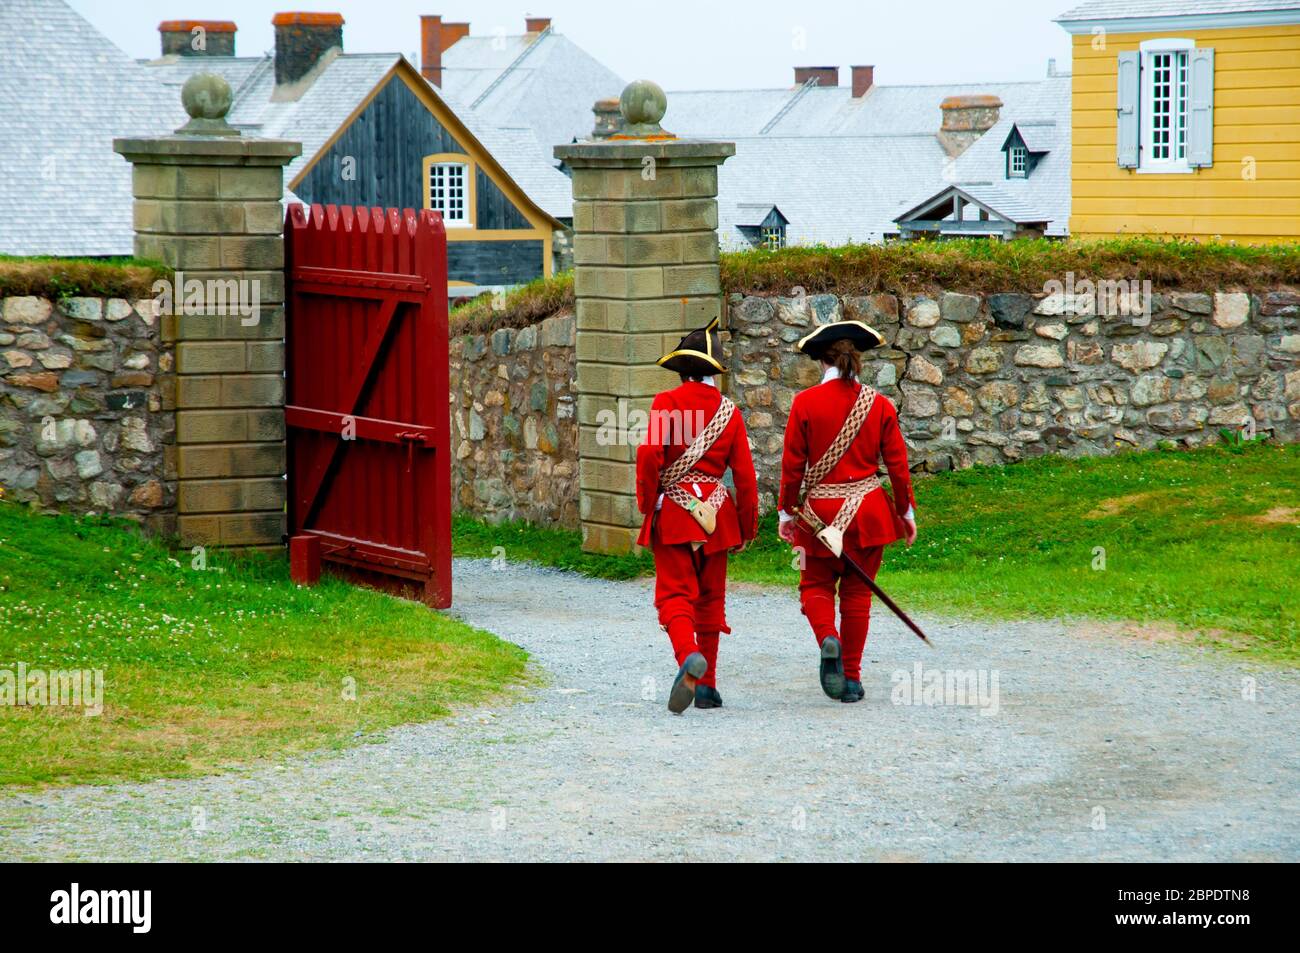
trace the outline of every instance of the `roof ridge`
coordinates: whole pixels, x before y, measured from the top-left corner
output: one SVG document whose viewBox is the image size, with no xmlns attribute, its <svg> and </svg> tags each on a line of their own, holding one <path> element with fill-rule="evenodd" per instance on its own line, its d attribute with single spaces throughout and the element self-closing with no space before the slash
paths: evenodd
<svg viewBox="0 0 1300 953">
<path fill-rule="evenodd" d="M 871 89 L 916 89 L 943 88 L 955 86 L 1006 86 L 1019 85 L 1028 86 L 1039 85 L 1053 78 L 1069 78 L 1069 73 L 1058 73 L 1055 77 L 1027 80 L 959 81 L 949 82 L 927 83 L 875 84 Z M 792 87 L 746 87 L 748 88 L 688 89 L 667 90 L 665 95 L 715 94 L 772 93 L 789 93 Z M 828 92 L 834 91 L 851 92 L 848 86 L 815 87 L 817 91 Z"/>
<path fill-rule="evenodd" d="M 471 110 L 477 108 L 497 86 L 501 84 L 507 75 L 514 71 L 526 57 L 530 55 L 551 33 L 551 28 L 549 24 L 546 28 L 539 33 L 534 41 L 528 44 L 508 66 L 496 77 L 470 105 Z"/>
<path fill-rule="evenodd" d="M 781 108 L 759 131 L 759 136 L 764 135 L 786 115 L 800 99 L 804 97 L 811 89 L 816 88 L 819 84 L 816 76 L 812 76 L 783 104 Z"/>
<path fill-rule="evenodd" d="M 269 54 L 264 54 L 259 62 L 249 73 L 232 94 L 232 104 L 239 103 L 241 97 L 246 91 L 252 89 L 254 85 L 273 65 L 273 56 Z"/>
</svg>

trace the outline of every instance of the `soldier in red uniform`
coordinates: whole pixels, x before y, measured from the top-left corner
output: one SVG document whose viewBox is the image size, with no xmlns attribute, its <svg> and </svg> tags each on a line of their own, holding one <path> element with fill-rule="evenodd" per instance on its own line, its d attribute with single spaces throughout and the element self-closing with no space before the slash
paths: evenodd
<svg viewBox="0 0 1300 953">
<path fill-rule="evenodd" d="M 717 388 L 714 376 L 724 370 L 717 356 L 722 354 L 716 319 L 706 327 L 691 332 L 657 364 L 680 374 L 681 385 L 658 395 L 653 401 L 646 438 L 637 453 L 637 502 L 644 521 L 637 544 L 653 549 L 656 572 L 655 604 L 661 625 L 669 635 L 679 669 L 667 700 L 670 711 L 679 714 L 694 701 L 696 708 L 717 708 L 723 704 L 715 682 L 720 633 L 729 632 L 724 613 L 728 551 L 742 548 L 757 534 L 757 486 L 748 439 L 740 412 Z M 736 491 L 735 502 L 721 480 L 730 466 Z"/>
<path fill-rule="evenodd" d="M 910 547 L 917 535 L 906 447 L 894 405 L 885 397 L 859 382 L 860 352 L 882 345 L 882 335 L 862 322 L 843 321 L 821 326 L 797 343 L 797 349 L 822 363 L 823 382 L 799 393 L 793 401 L 785 434 L 779 502 L 779 535 L 804 555 L 800 583 L 801 604 L 820 648 L 820 681 L 827 695 L 847 703 L 863 699 L 860 668 L 869 622 L 871 592 L 861 580 L 846 569 L 842 556 L 847 554 L 874 579 L 886 545 L 902 537 Z M 879 470 L 882 457 L 891 484 L 893 499 L 881 487 Z M 840 605 L 840 624 L 837 630 L 835 614 L 837 587 Z"/>
</svg>

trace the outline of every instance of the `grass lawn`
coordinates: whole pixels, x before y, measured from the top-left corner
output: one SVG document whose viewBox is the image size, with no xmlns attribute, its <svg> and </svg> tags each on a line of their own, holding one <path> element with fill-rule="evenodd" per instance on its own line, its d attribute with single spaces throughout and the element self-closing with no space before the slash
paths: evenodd
<svg viewBox="0 0 1300 953">
<path fill-rule="evenodd" d="M 913 549 L 891 546 L 878 580 L 903 607 L 963 615 L 1006 618 L 1067 617 L 1148 622 L 1177 627 L 1201 641 L 1258 658 L 1293 664 L 1300 660 L 1300 610 L 1295 603 L 1300 567 L 1300 446 L 1251 446 L 1237 452 L 1218 447 L 1189 452 L 1132 453 L 1078 460 L 1046 457 L 1002 468 L 977 468 L 921 480 L 916 485 L 921 538 Z M 461 519 L 454 544 L 459 554 L 490 556 L 499 545 L 507 559 L 523 558 L 608 577 L 627 578 L 653 571 L 648 555 L 597 558 L 581 552 L 577 533 L 512 524 L 494 528 Z M 775 537 L 774 517 L 766 519 L 757 544 L 731 560 L 732 580 L 793 587 L 796 579 L 789 548 Z"/>
<path fill-rule="evenodd" d="M 138 779 L 208 773 L 228 764 L 356 743 L 390 726 L 440 717 L 453 705 L 473 703 L 499 692 L 525 672 L 524 651 L 420 605 L 335 581 L 300 589 L 288 579 L 286 561 L 257 557 L 237 559 L 209 554 L 206 570 L 195 570 L 189 553 L 176 554 L 111 521 L 37 515 L 16 504 L 0 503 L 0 670 L 100 669 L 104 672 L 103 714 L 92 718 L 75 708 L 0 705 L 0 785 L 24 785 Z"/>
</svg>

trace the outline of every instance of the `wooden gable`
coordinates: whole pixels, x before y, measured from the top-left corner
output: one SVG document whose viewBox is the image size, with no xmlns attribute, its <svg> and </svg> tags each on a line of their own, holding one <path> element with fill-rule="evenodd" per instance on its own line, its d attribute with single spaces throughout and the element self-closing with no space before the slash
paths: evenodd
<svg viewBox="0 0 1300 953">
<path fill-rule="evenodd" d="M 545 234 L 562 225 L 531 201 L 406 60 L 399 60 L 288 186 L 308 203 L 425 208 L 425 158 L 432 156 L 463 156 L 474 164 L 474 227 L 462 240 L 495 238 L 500 231 Z M 463 238 L 449 230 L 449 241 Z"/>
</svg>

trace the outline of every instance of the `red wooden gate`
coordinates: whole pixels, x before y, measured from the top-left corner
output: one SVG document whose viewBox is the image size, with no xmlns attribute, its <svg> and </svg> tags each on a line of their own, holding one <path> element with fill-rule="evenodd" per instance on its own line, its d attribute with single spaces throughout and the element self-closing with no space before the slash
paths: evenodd
<svg viewBox="0 0 1300 953">
<path fill-rule="evenodd" d="M 433 607 L 445 608 L 451 603 L 447 258 L 444 226 L 436 212 L 292 204 L 286 219 L 286 418 L 288 449 L 288 522 L 293 545 L 315 553 L 333 569 L 357 581 L 416 596 Z"/>
</svg>

